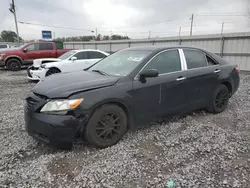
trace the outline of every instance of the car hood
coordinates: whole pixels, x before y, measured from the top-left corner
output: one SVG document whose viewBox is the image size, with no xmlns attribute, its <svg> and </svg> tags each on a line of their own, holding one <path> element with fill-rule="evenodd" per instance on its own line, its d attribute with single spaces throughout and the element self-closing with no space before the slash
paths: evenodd
<svg viewBox="0 0 250 188">
<path fill-rule="evenodd" d="M 39 68 L 40 67 L 42 63 L 46 62 L 50 63 L 48 62 L 56 62 L 61 61 L 61 59 L 55 58 L 45 58 L 41 59 L 37 59 L 33 60 L 33 65 L 34 67 L 38 67 Z"/>
<path fill-rule="evenodd" d="M 31 91 L 37 94 L 43 95 L 49 98 L 66 98 L 70 96 L 72 94 L 78 92 L 82 92 L 88 90 L 90 90 L 113 85 L 119 80 L 119 77 L 111 76 L 105 76 L 95 72 L 85 71 L 76 71 L 78 72 L 62 73 L 56 74 L 45 78 L 45 79 L 40 81 Z"/>
<path fill-rule="evenodd" d="M 9 54 L 7 55 L 12 54 L 13 54 L 17 52 L 21 52 L 20 51 L 19 49 L 15 49 L 11 48 L 13 49 L 9 48 L 11 49 L 6 49 L 0 50 L 0 53 L 3 54 Z"/>
</svg>

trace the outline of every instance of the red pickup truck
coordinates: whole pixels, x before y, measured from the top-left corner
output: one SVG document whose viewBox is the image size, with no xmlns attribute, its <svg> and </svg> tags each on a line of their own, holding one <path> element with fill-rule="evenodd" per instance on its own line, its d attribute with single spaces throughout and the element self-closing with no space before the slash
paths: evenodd
<svg viewBox="0 0 250 188">
<path fill-rule="evenodd" d="M 26 44 L 25 44 L 17 48 L 14 48 L 6 50 L 0 50 L 0 67 L 7 67 L 9 70 L 16 71 L 21 69 L 21 66 L 32 64 L 32 63 L 34 59 L 47 58 L 56 58 L 69 51 L 71 50 L 67 49 L 57 49 L 55 42 L 34 42 Z"/>
</svg>

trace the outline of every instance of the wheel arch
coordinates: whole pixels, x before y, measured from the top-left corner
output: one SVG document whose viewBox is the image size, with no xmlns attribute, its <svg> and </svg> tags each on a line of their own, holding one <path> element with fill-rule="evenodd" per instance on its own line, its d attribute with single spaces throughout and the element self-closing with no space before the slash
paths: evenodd
<svg viewBox="0 0 250 188">
<path fill-rule="evenodd" d="M 230 93 L 230 97 L 232 94 L 232 84 L 228 81 L 223 81 L 221 84 L 225 85 L 228 89 Z"/>
<path fill-rule="evenodd" d="M 60 68 L 53 66 L 51 67 L 50 68 L 49 66 L 48 71 L 51 69 L 56 69 L 60 71 L 61 72 L 62 72 Z"/>
<path fill-rule="evenodd" d="M 135 126 L 132 114 L 127 105 L 126 105 L 122 102 L 118 100 L 108 100 L 104 101 L 95 105 L 93 108 L 93 109 L 89 117 L 91 117 L 95 111 L 99 108 L 104 105 L 116 105 L 122 109 L 125 113 L 128 119 L 128 129 L 133 129 Z"/>
<path fill-rule="evenodd" d="M 23 64 L 22 59 L 18 56 L 9 56 L 5 58 L 5 66 L 7 66 L 7 62 L 11 59 L 18 59 L 20 61 L 21 65 Z"/>
</svg>

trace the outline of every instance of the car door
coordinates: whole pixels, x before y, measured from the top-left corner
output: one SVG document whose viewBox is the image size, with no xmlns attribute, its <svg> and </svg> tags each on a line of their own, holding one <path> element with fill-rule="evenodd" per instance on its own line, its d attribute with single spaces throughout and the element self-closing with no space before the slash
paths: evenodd
<svg viewBox="0 0 250 188">
<path fill-rule="evenodd" d="M 54 48 L 52 43 L 39 43 L 39 48 L 40 58 L 56 58 L 56 49 Z"/>
<path fill-rule="evenodd" d="M 24 53 L 24 58 L 25 56 L 24 60 L 27 61 L 34 61 L 32 60 L 40 58 L 39 45 L 38 43 L 34 43 L 29 45 L 25 48 Z"/>
<path fill-rule="evenodd" d="M 220 75 L 219 65 L 210 57 L 202 51 L 197 49 L 193 49 L 185 48 L 183 50 L 183 54 L 185 58 L 187 71 L 186 69 L 185 73 L 186 75 L 186 79 L 185 81 L 188 86 L 189 90 L 188 91 L 188 101 L 190 109 L 196 109 L 205 107 L 210 103 L 212 95 L 219 83 L 219 73 Z"/>
<path fill-rule="evenodd" d="M 187 99 L 185 92 L 185 80 L 183 80 L 183 64 L 180 58 L 178 49 L 171 50 L 166 50 L 159 53 L 150 60 L 142 70 L 158 69 L 159 76 L 154 78 L 146 78 L 146 82 L 144 83 L 137 79 L 133 81 L 133 95 L 135 107 L 136 118 L 137 122 L 143 122 L 150 119 L 167 115 L 183 109 L 186 105 Z"/>
<path fill-rule="evenodd" d="M 88 67 L 88 63 L 87 62 L 88 60 L 87 51 L 81 51 L 83 52 L 78 52 L 74 55 L 68 60 L 63 61 L 63 70 L 66 72 L 70 72 L 80 70 L 82 70 Z M 77 59 L 73 60 L 73 58 L 74 57 Z"/>
</svg>

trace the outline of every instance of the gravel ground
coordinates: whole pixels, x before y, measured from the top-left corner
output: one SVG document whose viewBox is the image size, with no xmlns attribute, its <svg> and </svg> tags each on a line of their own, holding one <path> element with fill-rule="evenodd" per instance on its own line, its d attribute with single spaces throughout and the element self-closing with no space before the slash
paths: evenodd
<svg viewBox="0 0 250 188">
<path fill-rule="evenodd" d="M 181 117 L 177 117 L 159 124 L 149 125 L 129 133 L 115 146 L 105 149 L 99 150 L 80 142 L 75 143 L 72 151 L 63 151 L 51 148 L 35 141 L 24 131 L 23 106 L 25 96 L 35 84 L 27 82 L 25 69 L 19 72 L 12 72 L 0 70 L 0 115 L 0 187 L 86 187 L 115 187 L 119 188 L 154 187 L 168 187 L 170 181 L 174 182 L 174 187 L 250 187 L 250 74 L 242 74 L 240 88 L 230 101 L 229 105 L 225 112 L 215 115 L 201 111 Z"/>
</svg>

